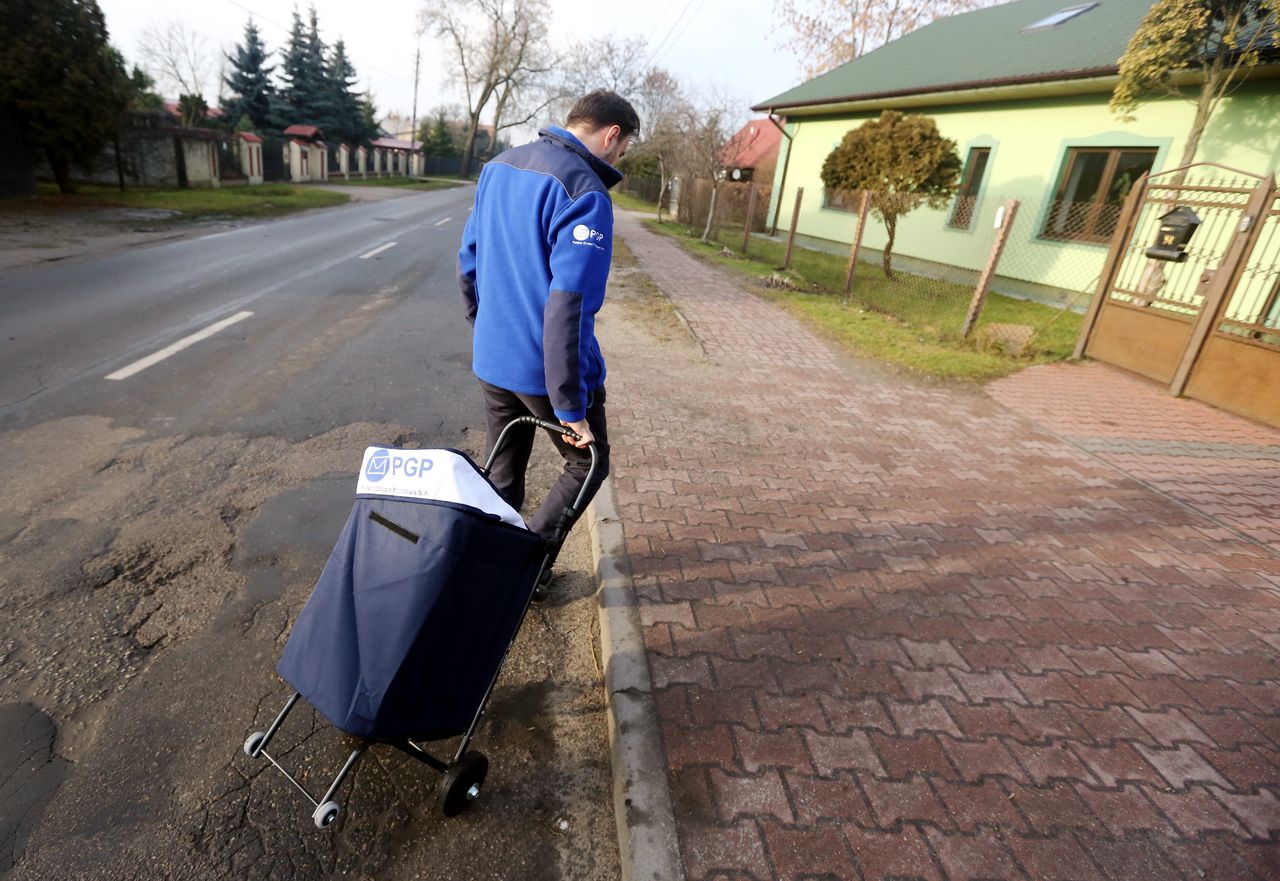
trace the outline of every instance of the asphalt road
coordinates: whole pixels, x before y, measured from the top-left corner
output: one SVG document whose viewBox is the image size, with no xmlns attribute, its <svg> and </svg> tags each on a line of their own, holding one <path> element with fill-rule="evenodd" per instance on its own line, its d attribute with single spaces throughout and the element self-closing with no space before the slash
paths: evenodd
<svg viewBox="0 0 1280 881">
<path fill-rule="evenodd" d="M 493 763 L 483 796 L 464 817 L 445 822 L 434 809 L 435 773 L 392 752 L 370 753 L 349 782 L 336 828 L 316 831 L 307 807 L 279 774 L 239 752 L 246 733 L 264 727 L 289 692 L 273 673 L 275 660 L 349 509 L 360 452 L 368 443 L 454 447 L 481 453 L 481 400 L 469 371 L 470 338 L 454 281 L 454 253 L 473 193 L 466 187 L 362 203 L 174 242 L 0 274 L 0 620 L 0 878 L 611 878 L 619 871 L 610 806 L 606 731 L 591 631 L 594 609 L 584 528 L 568 544 L 556 597 L 528 618 L 477 740 Z M 350 745 L 305 708 L 294 715 L 275 744 L 309 785 L 322 789 Z M 548 485 L 556 466 L 544 444 L 530 487 Z"/>
</svg>

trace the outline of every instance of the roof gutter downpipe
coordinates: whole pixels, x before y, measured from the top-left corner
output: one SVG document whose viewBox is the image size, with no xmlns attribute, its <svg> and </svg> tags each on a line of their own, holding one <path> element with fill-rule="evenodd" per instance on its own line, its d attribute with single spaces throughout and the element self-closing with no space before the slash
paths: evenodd
<svg viewBox="0 0 1280 881">
<path fill-rule="evenodd" d="M 768 119 L 788 141 L 788 149 L 779 185 L 774 215 L 771 225 L 770 235 L 777 235 L 777 225 L 783 200 L 784 187 L 791 157 L 792 135 L 787 133 L 784 126 L 779 123 L 770 108 Z"/>
</svg>

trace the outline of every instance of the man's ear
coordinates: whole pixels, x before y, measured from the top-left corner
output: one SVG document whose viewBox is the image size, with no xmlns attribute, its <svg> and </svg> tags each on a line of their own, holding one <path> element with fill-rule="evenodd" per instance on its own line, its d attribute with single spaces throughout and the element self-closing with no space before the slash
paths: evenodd
<svg viewBox="0 0 1280 881">
<path fill-rule="evenodd" d="M 619 140 L 621 136 L 621 129 L 619 125 L 615 124 L 609 127 L 605 134 L 604 143 L 606 149 L 611 149 Z"/>
</svg>

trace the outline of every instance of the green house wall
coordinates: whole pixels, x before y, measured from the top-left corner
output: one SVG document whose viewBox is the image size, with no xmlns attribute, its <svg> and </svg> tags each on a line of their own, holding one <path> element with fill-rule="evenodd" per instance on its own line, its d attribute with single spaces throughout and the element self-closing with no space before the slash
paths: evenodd
<svg viewBox="0 0 1280 881">
<path fill-rule="evenodd" d="M 1009 199 L 1020 199 L 1019 213 L 1000 268 L 1000 276 L 1067 292 L 1084 290 L 1101 270 L 1106 245 L 1049 240 L 1038 237 L 1069 147 L 1156 147 L 1154 173 L 1174 168 L 1180 160 L 1195 109 L 1189 100 L 1169 98 L 1142 105 L 1132 123 L 1121 123 L 1107 108 L 1108 93 L 1042 99 L 915 108 L 908 110 L 934 117 L 942 134 L 955 140 L 962 159 L 977 145 L 992 148 L 970 230 L 956 230 L 945 225 L 950 210 L 917 209 L 899 220 L 893 255 L 940 265 L 980 270 L 990 249 L 997 207 Z M 822 162 L 848 131 L 880 113 L 876 110 L 828 117 L 792 117 L 785 127 L 792 140 L 784 139 L 775 180 L 786 162 L 785 192 L 773 191 L 769 217 L 777 216 L 779 229 L 789 229 L 797 186 L 805 189 L 796 232 L 818 246 L 851 243 L 857 215 L 823 207 Z M 1247 82 L 1221 104 L 1201 139 L 1196 160 L 1216 162 L 1261 175 L 1275 173 L 1280 167 L 1280 78 Z M 882 250 L 887 236 L 879 223 L 871 222 L 864 236 L 864 247 Z"/>
</svg>

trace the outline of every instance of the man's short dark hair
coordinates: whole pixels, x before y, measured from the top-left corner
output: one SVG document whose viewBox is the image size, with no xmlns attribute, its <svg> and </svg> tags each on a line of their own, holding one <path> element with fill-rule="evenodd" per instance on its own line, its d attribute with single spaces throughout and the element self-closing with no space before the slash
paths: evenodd
<svg viewBox="0 0 1280 881">
<path fill-rule="evenodd" d="M 593 132 L 607 126 L 618 125 L 624 137 L 634 134 L 641 127 L 638 115 L 630 103 L 615 92 L 603 89 L 597 89 L 581 97 L 572 108 L 566 121 L 567 125 L 586 125 Z"/>
</svg>

